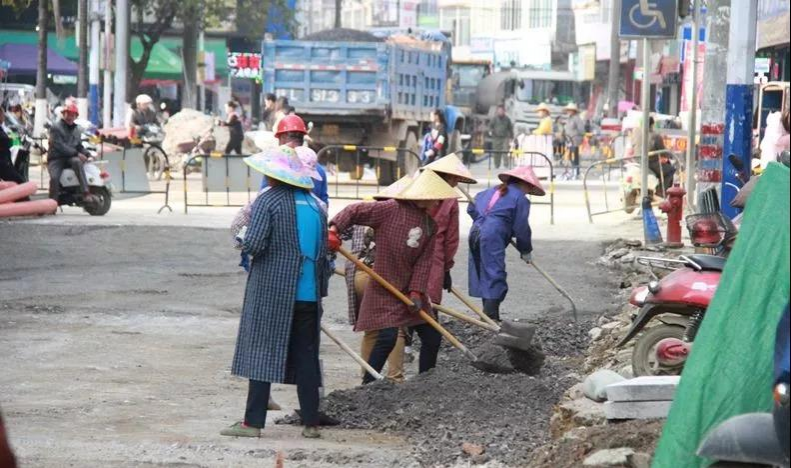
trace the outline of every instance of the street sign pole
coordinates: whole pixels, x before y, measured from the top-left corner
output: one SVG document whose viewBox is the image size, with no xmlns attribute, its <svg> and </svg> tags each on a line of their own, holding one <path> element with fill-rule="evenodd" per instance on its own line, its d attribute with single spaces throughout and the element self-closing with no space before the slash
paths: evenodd
<svg viewBox="0 0 791 468">
<path fill-rule="evenodd" d="M 687 207 L 694 211 L 697 202 L 695 196 L 695 179 L 697 147 L 696 142 L 698 99 L 698 92 L 699 42 L 700 27 L 699 14 L 700 9 L 699 0 L 693 0 L 692 29 L 692 65 L 691 70 L 692 80 L 692 85 L 690 91 L 690 98 L 688 122 L 688 133 L 686 157 L 685 163 L 686 179 L 685 183 L 687 194 Z"/>
<path fill-rule="evenodd" d="M 641 85 L 641 102 L 642 112 L 641 135 L 642 147 L 641 154 L 641 203 L 648 195 L 648 155 L 650 147 L 649 136 L 650 101 L 650 84 L 648 71 L 650 64 L 650 44 L 648 38 L 644 38 L 642 42 L 643 55 L 642 56 L 643 79 Z"/>
</svg>

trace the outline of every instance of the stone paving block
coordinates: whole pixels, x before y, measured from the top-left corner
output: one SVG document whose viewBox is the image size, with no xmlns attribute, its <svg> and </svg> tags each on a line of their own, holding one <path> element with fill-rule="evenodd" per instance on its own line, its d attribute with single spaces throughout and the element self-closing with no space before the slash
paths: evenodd
<svg viewBox="0 0 791 468">
<path fill-rule="evenodd" d="M 607 419 L 655 419 L 666 418 L 669 412 L 672 402 L 670 401 L 654 401 L 632 402 L 615 402 L 609 401 L 604 404 L 604 411 Z"/>
<path fill-rule="evenodd" d="M 614 402 L 645 401 L 671 401 L 680 380 L 680 376 L 643 376 L 608 385 L 606 389 L 607 399 Z"/>
</svg>

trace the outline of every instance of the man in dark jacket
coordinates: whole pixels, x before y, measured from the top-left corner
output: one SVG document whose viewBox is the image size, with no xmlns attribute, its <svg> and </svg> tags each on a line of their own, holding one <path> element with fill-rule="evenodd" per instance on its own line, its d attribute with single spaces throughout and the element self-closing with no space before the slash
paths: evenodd
<svg viewBox="0 0 791 468">
<path fill-rule="evenodd" d="M 506 115 L 504 106 L 498 105 L 495 117 L 490 121 L 489 128 L 490 134 L 492 138 L 492 149 L 494 153 L 495 168 L 499 169 L 501 165 L 502 159 L 504 152 L 510 150 L 510 143 L 514 136 L 513 124 L 509 117 Z"/>
<path fill-rule="evenodd" d="M 48 169 L 50 176 L 50 183 L 49 192 L 50 198 L 57 200 L 60 190 L 60 184 L 59 180 L 64 169 L 71 167 L 74 171 L 79 181 L 82 192 L 87 200 L 91 198 L 87 181 L 83 167 L 83 163 L 87 161 L 90 155 L 81 143 L 81 130 L 75 122 L 79 114 L 76 104 L 68 104 L 62 108 L 62 118 L 50 128 L 48 163 Z"/>
</svg>

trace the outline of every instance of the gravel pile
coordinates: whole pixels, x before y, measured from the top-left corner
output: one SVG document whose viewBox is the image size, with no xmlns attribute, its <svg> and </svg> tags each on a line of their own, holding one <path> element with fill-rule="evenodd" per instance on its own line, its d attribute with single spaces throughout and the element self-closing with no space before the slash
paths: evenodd
<svg viewBox="0 0 791 468">
<path fill-rule="evenodd" d="M 525 466 L 533 450 L 549 441 L 549 420 L 553 407 L 561 398 L 566 388 L 578 381 L 573 361 L 587 345 L 589 324 L 575 324 L 550 318 L 533 321 L 538 327 L 534 340 L 547 355 L 538 375 L 532 376 L 520 372 L 505 374 L 486 373 L 472 367 L 458 351 L 442 349 L 439 366 L 430 372 L 416 376 L 401 384 L 382 382 L 331 393 L 322 403 L 322 410 L 328 415 L 339 420 L 343 428 L 378 430 L 406 436 L 414 445 L 412 456 L 423 466 L 444 466 L 460 462 L 482 463 L 495 460 L 510 466 Z M 486 359 L 497 359 L 497 353 L 488 342 L 492 334 L 455 322 L 447 327 L 477 354 L 494 353 Z M 514 359 L 510 352 L 499 351 L 510 356 L 503 361 L 505 366 Z M 289 416 L 279 423 L 296 423 L 295 418 Z M 532 358 L 534 354 L 524 353 L 516 356 Z"/>
<path fill-rule="evenodd" d="M 331 41 L 354 42 L 383 42 L 383 39 L 364 31 L 345 28 L 337 28 L 320 31 L 306 36 L 302 40 L 309 41 Z"/>
</svg>

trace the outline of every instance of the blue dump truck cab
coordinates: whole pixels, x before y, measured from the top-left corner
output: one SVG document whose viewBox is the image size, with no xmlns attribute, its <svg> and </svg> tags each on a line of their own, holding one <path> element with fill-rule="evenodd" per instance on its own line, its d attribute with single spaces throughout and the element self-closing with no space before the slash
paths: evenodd
<svg viewBox="0 0 791 468">
<path fill-rule="evenodd" d="M 445 109 L 445 94 L 449 56 L 441 43 L 415 40 L 404 43 L 389 40 L 380 42 L 347 42 L 280 40 L 265 40 L 262 50 L 264 91 L 288 98 L 289 103 L 304 120 L 314 124 L 311 136 L 319 145 L 350 145 L 409 149 L 419 154 L 419 142 L 430 121 L 432 109 Z M 379 183 L 390 183 L 397 174 L 417 170 L 418 164 L 410 154 L 400 152 L 370 152 L 364 155 L 367 163 L 370 157 L 381 158 Z M 355 171 L 356 153 L 348 152 L 338 157 L 341 171 Z"/>
</svg>

